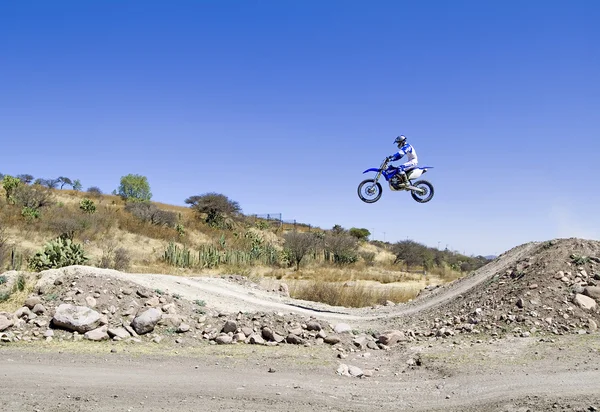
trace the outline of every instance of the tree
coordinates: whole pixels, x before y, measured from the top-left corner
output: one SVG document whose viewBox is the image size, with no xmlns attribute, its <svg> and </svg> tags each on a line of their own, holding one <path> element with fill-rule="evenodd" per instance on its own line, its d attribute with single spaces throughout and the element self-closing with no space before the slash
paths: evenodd
<svg viewBox="0 0 600 412">
<path fill-rule="evenodd" d="M 52 194 L 49 188 L 39 185 L 20 185 L 14 190 L 13 197 L 14 203 L 19 206 L 27 208 L 36 211 L 43 207 L 51 205 L 52 201 Z"/>
<path fill-rule="evenodd" d="M 72 186 L 73 190 L 77 191 L 81 191 L 82 189 L 82 185 L 80 180 L 79 179 L 75 179 Z"/>
<path fill-rule="evenodd" d="M 22 184 L 21 180 L 15 177 L 9 175 L 5 175 L 2 180 L 2 185 L 5 191 L 7 201 L 10 203 L 14 203 L 12 197 L 15 190 L 18 187 Z"/>
<path fill-rule="evenodd" d="M 21 180 L 22 183 L 26 184 L 30 184 L 34 179 L 34 178 L 32 175 L 28 174 L 19 174 L 21 175 L 17 175 L 17 178 Z"/>
<path fill-rule="evenodd" d="M 347 234 L 329 234 L 325 236 L 325 247 L 326 251 L 332 254 L 334 263 L 341 264 L 348 264 L 356 262 L 358 259 L 358 255 L 357 251 L 358 247 L 358 242 L 356 238 Z"/>
<path fill-rule="evenodd" d="M 39 185 L 44 186 L 51 189 L 54 189 L 58 187 L 59 181 L 58 179 L 49 179 L 39 178 L 34 181 L 34 185 Z"/>
<path fill-rule="evenodd" d="M 92 196 L 97 197 L 101 196 L 103 194 L 102 190 L 99 187 L 95 186 L 91 186 L 93 187 L 89 187 L 86 191 L 88 193 Z"/>
<path fill-rule="evenodd" d="M 371 234 L 369 230 L 364 228 L 354 228 L 354 227 L 349 230 L 349 234 L 359 240 L 367 240 L 370 235 Z"/>
<path fill-rule="evenodd" d="M 336 224 L 331 228 L 332 233 L 337 235 L 345 233 L 347 231 L 340 225 Z"/>
<path fill-rule="evenodd" d="M 64 185 L 73 186 L 73 183 L 70 178 L 62 176 L 61 176 L 57 179 L 60 185 L 60 189 L 63 189 Z"/>
<path fill-rule="evenodd" d="M 392 251 L 396 256 L 395 263 L 403 261 L 407 268 L 407 270 L 412 266 L 419 265 L 424 263 L 427 257 L 425 253 L 427 247 L 414 241 L 410 240 L 407 240 L 398 242 L 393 246 Z"/>
<path fill-rule="evenodd" d="M 305 255 L 315 248 L 318 240 L 313 234 L 301 232 L 289 232 L 283 235 L 285 242 L 285 248 L 292 262 L 296 264 L 296 270 L 298 270 L 300 262 Z"/>
<path fill-rule="evenodd" d="M 128 175 L 121 177 L 120 185 L 117 193 L 123 200 L 137 202 L 148 201 L 151 199 L 152 195 L 149 184 L 145 176 L 134 174 L 128 174 Z"/>
<path fill-rule="evenodd" d="M 218 226 L 223 224 L 223 217 L 237 214 L 241 212 L 241 209 L 238 202 L 231 200 L 225 195 L 212 192 L 193 196 L 186 199 L 185 203 L 191 205 L 189 206 L 199 213 L 207 214 L 205 221 L 212 226 Z"/>
</svg>

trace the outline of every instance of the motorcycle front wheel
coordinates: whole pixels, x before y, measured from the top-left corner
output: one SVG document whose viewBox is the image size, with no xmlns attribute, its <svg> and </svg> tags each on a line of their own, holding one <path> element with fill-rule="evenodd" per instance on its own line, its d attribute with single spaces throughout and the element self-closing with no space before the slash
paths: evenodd
<svg viewBox="0 0 600 412">
<path fill-rule="evenodd" d="M 382 187 L 379 182 L 377 182 L 373 179 L 368 179 L 361 182 L 358 187 L 358 195 L 360 199 L 364 202 L 369 203 L 373 203 L 379 200 L 382 194 Z"/>
<path fill-rule="evenodd" d="M 434 189 L 432 184 L 425 180 L 421 180 L 411 184 L 421 190 L 420 192 L 415 190 L 411 190 L 411 195 L 415 201 L 421 203 L 425 203 L 431 200 L 434 194 Z"/>
</svg>

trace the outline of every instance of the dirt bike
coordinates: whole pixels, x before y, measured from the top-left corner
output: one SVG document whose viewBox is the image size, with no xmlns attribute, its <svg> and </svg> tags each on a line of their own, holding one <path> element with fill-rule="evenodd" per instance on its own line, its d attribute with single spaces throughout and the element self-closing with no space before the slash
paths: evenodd
<svg viewBox="0 0 600 412">
<path fill-rule="evenodd" d="M 434 194 L 434 189 L 432 184 L 425 180 L 418 180 L 412 184 L 412 179 L 417 179 L 433 167 L 417 167 L 406 172 L 406 181 L 402 181 L 399 168 L 389 165 L 390 159 L 386 158 L 379 168 L 371 168 L 364 171 L 363 174 L 371 171 L 378 172 L 374 179 L 367 179 L 361 182 L 358 187 L 358 195 L 361 200 L 367 203 L 373 203 L 379 200 L 382 195 L 382 187 L 379 180 L 382 175 L 388 183 L 392 191 L 410 191 L 412 198 L 419 203 L 425 203 L 431 200 Z"/>
</svg>

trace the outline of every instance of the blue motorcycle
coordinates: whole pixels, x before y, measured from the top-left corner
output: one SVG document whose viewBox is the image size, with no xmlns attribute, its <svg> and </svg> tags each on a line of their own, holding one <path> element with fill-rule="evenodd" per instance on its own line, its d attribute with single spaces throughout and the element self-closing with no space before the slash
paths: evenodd
<svg viewBox="0 0 600 412">
<path fill-rule="evenodd" d="M 425 180 L 418 180 L 413 183 L 411 179 L 417 179 L 433 167 L 418 167 L 406 172 L 407 180 L 403 182 L 400 174 L 400 170 L 396 167 L 389 165 L 390 161 L 387 157 L 379 168 L 371 168 L 364 171 L 362 174 L 373 171 L 377 173 L 374 179 L 367 179 L 361 182 L 358 187 L 358 195 L 361 200 L 367 203 L 373 203 L 379 200 L 382 195 L 382 187 L 379 180 L 382 175 L 388 183 L 392 191 L 410 191 L 412 198 L 419 203 L 425 203 L 431 200 L 434 194 L 434 189 L 432 184 Z"/>
</svg>

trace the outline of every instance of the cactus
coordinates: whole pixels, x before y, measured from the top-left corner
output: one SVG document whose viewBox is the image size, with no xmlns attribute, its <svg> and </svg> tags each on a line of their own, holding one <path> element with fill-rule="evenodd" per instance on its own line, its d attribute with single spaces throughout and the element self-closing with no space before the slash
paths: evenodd
<svg viewBox="0 0 600 412">
<path fill-rule="evenodd" d="M 96 206 L 92 200 L 87 198 L 85 198 L 80 201 L 80 205 L 79 206 L 80 208 L 83 212 L 88 214 L 92 214 L 96 212 Z"/>
<path fill-rule="evenodd" d="M 35 271 L 40 271 L 48 269 L 65 267 L 65 266 L 85 264 L 88 259 L 85 255 L 83 247 L 79 244 L 74 243 L 69 239 L 59 237 L 53 241 L 48 242 L 45 246 L 44 250 L 36 253 L 29 261 L 29 268 Z"/>
<path fill-rule="evenodd" d="M 163 255 L 163 260 L 169 264 L 177 267 L 181 267 L 185 268 L 195 266 L 195 261 L 192 254 L 190 250 L 185 246 L 181 249 L 175 244 L 171 241 L 168 246 Z"/>
</svg>

